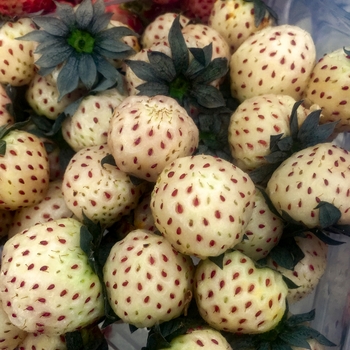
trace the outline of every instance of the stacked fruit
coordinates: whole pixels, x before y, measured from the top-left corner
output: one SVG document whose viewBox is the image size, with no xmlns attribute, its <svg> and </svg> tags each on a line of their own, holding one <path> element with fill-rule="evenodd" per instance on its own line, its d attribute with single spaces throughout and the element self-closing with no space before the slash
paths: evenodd
<svg viewBox="0 0 350 350">
<path fill-rule="evenodd" d="M 312 36 L 301 28 L 291 25 L 277 25 L 275 12 L 261 0 L 171 1 L 132 1 L 121 4 L 117 1 L 37 2 L 28 1 L 0 2 L 2 17 L 0 33 L 0 207 L 3 248 L 0 275 L 0 349 L 106 349 L 109 325 L 121 322 L 129 324 L 131 329 L 146 327 L 150 331 L 145 349 L 213 347 L 219 349 L 318 349 L 335 344 L 307 325 L 315 316 L 313 310 L 291 316 L 288 307 L 313 291 L 327 266 L 327 245 L 339 244 L 338 235 L 349 234 L 350 219 L 348 178 L 350 170 L 350 155 L 331 141 L 340 133 L 350 131 L 348 101 L 350 52 L 345 49 L 326 55 L 318 62 Z"/>
</svg>

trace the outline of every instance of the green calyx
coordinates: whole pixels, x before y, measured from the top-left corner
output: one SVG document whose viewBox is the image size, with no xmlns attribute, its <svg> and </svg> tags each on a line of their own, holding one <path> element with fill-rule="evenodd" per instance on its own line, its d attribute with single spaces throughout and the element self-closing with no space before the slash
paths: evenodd
<svg viewBox="0 0 350 350">
<path fill-rule="evenodd" d="M 149 62 L 134 60 L 125 60 L 126 63 L 135 74 L 137 76 L 145 82 L 137 87 L 140 95 L 153 96 L 160 94 L 169 96 L 175 99 L 184 107 L 189 110 L 193 107 L 204 110 L 225 108 L 225 100 L 220 90 L 211 85 L 212 82 L 225 76 L 228 70 L 228 63 L 226 58 L 218 58 L 212 59 L 212 46 L 211 44 L 203 48 L 188 48 L 182 34 L 179 15 L 174 21 L 169 32 L 168 40 L 171 51 L 171 57 L 161 52 L 149 50 L 147 54 Z"/>
<path fill-rule="evenodd" d="M 93 52 L 95 43 L 95 39 L 94 38 L 89 32 L 78 29 L 73 29 L 67 39 L 68 44 L 74 48 L 77 53 L 86 53 L 90 54 Z"/>
<path fill-rule="evenodd" d="M 268 163 L 250 172 L 250 176 L 255 183 L 261 185 L 265 185 L 268 181 L 272 174 L 282 162 L 288 158 L 293 154 L 301 150 L 321 143 L 328 142 L 329 138 L 332 134 L 338 122 L 332 122 L 320 125 L 321 110 L 312 111 L 306 118 L 299 128 L 297 110 L 303 102 L 302 100 L 295 103 L 292 110 L 290 120 L 290 136 L 284 136 L 283 134 L 273 135 L 270 138 L 270 154 L 264 157 Z"/>
<path fill-rule="evenodd" d="M 95 91 L 104 90 L 115 85 L 122 91 L 123 87 L 122 75 L 112 63 L 114 59 L 123 60 L 135 51 L 122 40 L 124 36 L 137 36 L 132 30 L 125 26 L 109 27 L 112 14 L 105 11 L 104 0 L 83 0 L 77 8 L 65 3 L 56 3 L 56 13 L 51 15 L 34 17 L 33 20 L 39 28 L 17 39 L 39 42 L 36 52 L 41 57 L 35 62 L 39 67 L 39 74 L 44 76 L 53 72 L 56 68 L 60 66 L 57 81 L 57 87 L 60 93 L 59 99 L 79 87 L 84 87 L 89 91 Z"/>
</svg>

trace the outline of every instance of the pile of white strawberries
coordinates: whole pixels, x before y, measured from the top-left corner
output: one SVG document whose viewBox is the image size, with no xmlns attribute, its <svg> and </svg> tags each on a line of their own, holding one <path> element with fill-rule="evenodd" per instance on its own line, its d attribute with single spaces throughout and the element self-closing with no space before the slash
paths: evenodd
<svg viewBox="0 0 350 350">
<path fill-rule="evenodd" d="M 87 345 L 71 347 L 71 335 L 77 335 L 82 344 L 88 344 L 95 335 L 99 338 L 109 324 L 117 322 L 154 331 L 166 323 L 191 316 L 193 305 L 198 313 L 198 324 L 167 340 L 170 349 L 235 349 L 234 342 L 225 335 L 262 335 L 277 329 L 288 313 L 288 304 L 296 303 L 315 289 L 327 266 L 327 247 L 339 237 L 328 231 L 329 227 L 340 232 L 350 223 L 350 154 L 332 141 L 341 133 L 350 131 L 350 52 L 343 48 L 326 54 L 318 61 L 313 39 L 308 32 L 294 25 L 278 25 L 267 8 L 256 25 L 256 1 L 226 0 L 209 1 L 210 11 L 193 19 L 183 13 L 165 12 L 152 19 L 139 36 L 120 20 L 102 15 L 103 1 L 83 0 L 75 9 L 78 16 L 87 18 L 84 29 L 69 27 L 73 17 L 66 4 L 58 6 L 68 14 L 56 21 L 54 30 L 45 23 L 45 16 L 55 17 L 55 12 L 40 16 L 21 16 L 3 23 L 0 30 L 0 232 L 3 246 L 0 274 L 0 350 L 67 349 L 89 349 Z M 76 76 L 63 71 L 66 61 L 54 67 L 58 55 L 65 54 L 52 38 L 62 37 L 65 27 L 89 34 L 108 19 L 108 25 L 95 36 L 106 41 L 99 48 L 99 54 L 115 51 L 104 30 L 122 27 L 126 30 L 120 41 L 120 48 L 131 48 L 127 57 L 109 56 L 94 65 L 87 59 L 76 60 Z M 212 153 L 202 147 L 206 131 L 215 139 L 217 122 L 224 114 L 229 117 L 224 133 L 229 155 L 221 148 Z M 331 342 L 312 335 L 302 342 L 287 343 L 285 349 L 322 349 Z M 107 80 L 112 66 L 118 73 L 118 83 L 96 88 L 85 68 Z M 265 182 L 256 183 L 254 175 L 269 164 L 276 147 L 281 161 L 277 162 Z M 297 259 L 290 267 L 281 264 L 271 252 L 289 251 L 282 243 L 293 241 L 288 256 Z M 194 82 L 184 99 L 165 94 L 180 91 L 189 80 L 188 75 Z M 219 105 L 217 94 L 225 88 L 229 95 L 223 95 L 222 101 L 236 101 L 235 110 Z M 309 133 L 306 123 L 314 123 L 326 138 Z M 204 114 L 208 127 L 204 132 L 199 122 Z M 171 38 L 180 37 L 176 54 Z M 302 149 L 294 149 L 290 142 L 303 143 Z M 290 232 L 291 225 L 304 228 L 299 232 Z M 67 82 L 77 81 L 69 91 Z M 182 60 L 183 69 L 174 60 Z M 43 57 L 49 47 L 50 57 Z M 108 71 L 101 68 L 108 61 Z M 210 77 L 202 72 L 210 69 Z"/>
</svg>

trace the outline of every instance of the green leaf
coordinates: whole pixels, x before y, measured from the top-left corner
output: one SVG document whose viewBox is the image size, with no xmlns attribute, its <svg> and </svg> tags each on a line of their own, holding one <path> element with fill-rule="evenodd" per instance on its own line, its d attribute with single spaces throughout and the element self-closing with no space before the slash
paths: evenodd
<svg viewBox="0 0 350 350">
<path fill-rule="evenodd" d="M 171 50 L 172 56 L 177 74 L 184 74 L 189 66 L 189 51 L 182 33 L 182 29 L 180 23 L 180 15 L 178 15 L 173 22 L 169 32 L 168 39 Z"/>
<path fill-rule="evenodd" d="M 304 349 L 308 349 L 312 350 L 309 344 L 303 335 L 298 328 L 296 329 L 295 329 L 291 332 L 281 333 L 279 336 L 280 339 L 291 345 L 296 347 L 300 347 Z"/>
<path fill-rule="evenodd" d="M 319 223 L 321 227 L 322 228 L 326 228 L 335 224 L 340 220 L 341 216 L 342 215 L 340 210 L 332 204 L 324 201 L 321 201 L 316 207 L 315 209 L 319 209 Z"/>
</svg>

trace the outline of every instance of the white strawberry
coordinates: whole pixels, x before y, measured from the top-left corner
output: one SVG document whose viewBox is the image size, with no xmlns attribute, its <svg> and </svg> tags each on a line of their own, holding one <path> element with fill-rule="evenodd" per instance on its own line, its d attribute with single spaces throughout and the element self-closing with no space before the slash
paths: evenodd
<svg viewBox="0 0 350 350">
<path fill-rule="evenodd" d="M 117 221 L 124 215 L 128 214 L 136 205 L 141 194 L 140 186 L 133 184 L 129 176 L 115 165 L 107 164 L 102 164 L 102 160 L 111 153 L 107 145 L 85 147 L 75 154 L 70 161 L 65 171 L 63 180 L 62 189 L 64 198 L 69 209 L 81 220 L 83 219 L 83 213 L 91 220 L 105 226 L 110 226 Z"/>
<path fill-rule="evenodd" d="M 316 208 L 321 201 L 331 203 L 340 210 L 341 216 L 339 224 L 350 224 L 350 210 L 349 203 L 350 189 L 348 184 L 348 180 L 350 172 L 350 155 L 347 151 L 331 143 L 324 143 L 307 148 L 295 153 L 281 164 L 273 173 L 267 185 L 267 193 L 276 209 L 281 212 L 284 211 L 296 221 L 300 221 L 309 228 L 317 227 L 320 223 L 319 209 Z"/>
<path fill-rule="evenodd" d="M 253 96 L 271 93 L 290 95 L 296 100 L 300 100 L 310 78 L 311 73 L 315 63 L 316 55 L 315 45 L 311 36 L 308 32 L 297 26 L 293 25 L 279 25 L 281 26 L 268 27 L 261 30 L 246 39 L 231 57 L 230 64 L 230 74 L 231 90 L 232 96 L 242 101 Z"/>
<path fill-rule="evenodd" d="M 133 215 L 134 220 L 133 221 L 134 226 L 139 229 L 145 229 L 150 231 L 155 232 L 157 231 L 152 213 L 151 206 L 151 193 L 146 193 L 140 201 L 134 210 Z"/>
<path fill-rule="evenodd" d="M 251 259 L 238 251 L 225 252 L 223 259 L 223 267 L 221 268 L 212 261 L 208 259 L 200 261 L 195 271 L 195 287 L 194 292 L 199 312 L 206 322 L 215 329 L 237 333 L 249 334 L 264 333 L 274 328 L 282 318 L 286 309 L 286 297 L 288 289 L 282 278 L 281 274 L 269 268 L 257 268 Z"/>
<path fill-rule="evenodd" d="M 7 106 L 11 104 L 12 102 L 7 93 L 5 88 L 1 83 L 0 85 L 0 126 L 8 124 L 13 124 L 14 122 L 14 118 L 10 113 L 8 110 Z"/>
<path fill-rule="evenodd" d="M 19 350 L 67 350 L 65 339 L 64 335 L 52 335 L 50 336 L 45 334 L 33 333 L 28 333 L 24 340 L 19 344 L 18 349 Z"/>
<path fill-rule="evenodd" d="M 305 256 L 297 263 L 293 270 L 286 269 L 280 266 L 274 261 L 270 261 L 269 264 L 272 268 L 275 268 L 299 287 L 297 288 L 289 289 L 287 299 L 290 304 L 298 301 L 304 298 L 308 295 L 315 289 L 319 282 L 319 281 L 323 274 L 327 265 L 327 254 L 328 248 L 327 244 L 322 241 L 309 231 L 305 237 L 295 237 L 295 241 Z"/>
<path fill-rule="evenodd" d="M 194 267 L 191 258 L 183 255 L 176 251 L 165 238 L 155 234 L 150 231 L 138 229 L 131 232 L 121 241 L 117 242 L 112 248 L 104 267 L 103 272 L 104 279 L 110 304 L 116 314 L 125 322 L 140 328 L 147 327 L 170 320 L 182 314 L 186 309 L 192 297 L 192 288 Z"/>
<path fill-rule="evenodd" d="M 162 40 L 167 39 L 170 28 L 174 20 L 179 14 L 171 12 L 167 12 L 160 15 L 155 18 L 152 22 L 147 25 L 142 34 L 141 38 L 141 42 L 142 48 L 148 48 L 157 42 Z M 185 27 L 191 20 L 185 16 L 181 15 L 180 20 L 182 27 Z"/>
<path fill-rule="evenodd" d="M 270 27 L 274 24 L 274 20 L 272 16 L 266 8 L 264 9 L 262 18 L 256 24 L 256 6 L 261 6 L 258 2 L 241 0 L 228 0 L 224 1 L 216 0 L 212 6 L 211 12 L 208 21 L 209 25 L 223 35 L 230 47 L 231 53 L 234 53 L 238 48 L 249 36 L 266 27 Z"/>
<path fill-rule="evenodd" d="M 186 334 L 180 335 L 174 338 L 170 343 L 170 347 L 161 349 L 159 350 L 164 350 L 168 349 L 173 350 L 180 350 L 187 349 L 196 350 L 205 348 L 213 350 L 232 350 L 232 348 L 228 342 L 220 332 L 216 330 L 209 327 L 203 327 L 201 328 L 190 329 Z"/>
<path fill-rule="evenodd" d="M 27 332 L 20 329 L 11 322 L 7 314 L 0 303 L 0 349 L 5 350 L 16 349 L 19 343 L 27 336 Z"/>
<path fill-rule="evenodd" d="M 35 113 L 40 116 L 44 116 L 50 119 L 55 120 L 65 109 L 69 105 L 78 99 L 83 96 L 83 89 L 77 89 L 72 92 L 67 94 L 60 99 L 59 98 L 59 92 L 53 74 L 43 76 L 37 73 L 34 76 L 27 88 L 25 96 L 28 103 Z"/>
<path fill-rule="evenodd" d="M 0 209 L 14 210 L 39 203 L 44 197 L 49 185 L 49 165 L 45 146 L 40 138 L 28 132 L 10 128 L 12 129 L 6 129 L 5 134 L 2 138 L 2 142 L 6 143 L 5 153 L 0 156 L 0 176 L 1 180 L 0 195 Z"/>
<path fill-rule="evenodd" d="M 184 254 L 193 255 L 201 258 L 220 255 L 237 244 L 242 240 L 244 230 L 250 219 L 253 211 L 255 188 L 254 184 L 247 174 L 232 164 L 222 159 L 207 155 L 196 155 L 177 159 L 165 167 L 158 179 L 152 193 L 151 207 L 156 227 L 171 243 L 175 248 Z"/>
<path fill-rule="evenodd" d="M 158 95 L 153 97 L 143 96 L 129 96 L 115 109 L 110 124 L 108 135 L 108 144 L 112 154 L 119 169 L 127 173 L 151 182 L 155 182 L 158 176 L 166 165 L 177 158 L 193 154 L 198 145 L 199 135 L 198 129 L 194 122 L 183 107 L 182 108 L 174 98 Z"/>
<path fill-rule="evenodd" d="M 22 86 L 28 84 L 34 76 L 36 70 L 34 62 L 33 52 L 35 48 L 35 43 L 31 41 L 18 40 L 18 38 L 34 30 L 35 26 L 30 18 L 22 18 L 14 22 L 5 22 L 0 29 L 0 58 L 1 56 L 0 63 L 1 66 L 0 71 L 0 83 L 5 84 L 10 84 L 14 86 Z"/>
<path fill-rule="evenodd" d="M 67 206 L 61 188 L 62 184 L 62 180 L 56 180 L 49 183 L 49 187 L 43 200 L 38 204 L 20 209 L 17 210 L 14 215 L 11 226 L 8 233 L 9 237 L 11 237 L 17 233 L 34 225 L 41 222 L 41 223 L 62 218 L 72 217 L 73 215 L 72 211 Z"/>
<path fill-rule="evenodd" d="M 98 145 L 101 145 L 107 142 L 107 136 L 110 122 L 115 108 L 127 97 L 123 95 L 115 88 L 114 88 L 96 94 L 87 96 L 81 101 L 79 106 L 75 113 L 65 119 L 62 125 L 62 134 L 64 138 L 74 151 L 78 151 L 86 147 Z"/>
<path fill-rule="evenodd" d="M 350 70 L 350 52 L 341 48 L 329 53 L 325 55 L 317 62 L 312 71 L 310 80 L 304 92 L 303 96 L 308 104 L 318 104 L 322 109 L 321 123 L 326 123 L 332 121 L 339 121 L 336 127 L 336 132 L 350 131 L 349 93 L 350 85 L 349 86 Z"/>
<path fill-rule="evenodd" d="M 253 212 L 251 218 L 244 231 L 245 238 L 234 247 L 255 261 L 259 260 L 267 256 L 271 249 L 277 245 L 283 232 L 284 227 L 284 223 L 281 218 L 273 214 L 269 208 L 261 192 L 258 189 L 255 196 Z"/>
<path fill-rule="evenodd" d="M 82 225 L 78 220 L 68 218 L 35 225 L 17 234 L 5 243 L 2 256 L 2 262 L 0 274 L 0 294 L 3 307 L 11 322 L 23 331 L 43 333 L 47 335 L 59 335 L 79 329 L 100 319 L 104 312 L 104 304 L 101 285 L 98 277 L 89 265 L 87 257 L 80 247 L 80 232 Z"/>
<path fill-rule="evenodd" d="M 270 154 L 270 136 L 282 134 L 286 136 L 290 135 L 290 117 L 293 107 L 296 102 L 294 98 L 288 95 L 263 94 L 259 96 L 254 96 L 243 101 L 231 115 L 228 133 L 228 138 L 232 156 L 239 167 L 246 171 L 250 171 L 268 163 L 264 157 Z M 297 109 L 299 125 L 303 122 L 308 114 L 308 110 L 302 106 Z"/>
</svg>

